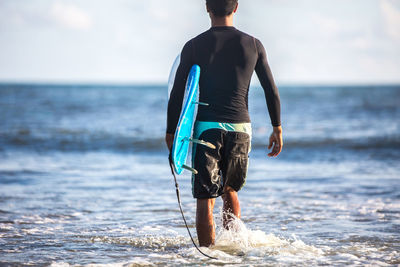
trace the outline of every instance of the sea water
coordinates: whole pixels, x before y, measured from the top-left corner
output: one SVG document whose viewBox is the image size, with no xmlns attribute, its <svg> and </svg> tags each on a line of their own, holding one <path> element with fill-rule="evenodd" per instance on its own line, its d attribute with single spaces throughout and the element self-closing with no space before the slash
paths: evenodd
<svg viewBox="0 0 400 267">
<path fill-rule="evenodd" d="M 284 140 L 283 152 L 276 158 L 267 158 L 267 143 L 271 128 L 262 88 L 251 87 L 249 103 L 253 129 L 252 149 L 246 186 L 239 192 L 243 219 L 233 220 L 230 232 L 221 227 L 221 199 L 216 201 L 215 214 L 217 231 L 215 247 L 200 249 L 219 260 L 208 259 L 197 252 L 189 239 L 178 208 L 173 180 L 169 169 L 164 142 L 167 98 L 166 86 L 59 85 L 25 84 L 0 84 L 0 264 L 43 266 L 99 265 L 110 266 L 287 266 L 347 265 L 394 266 L 400 265 L 400 86 L 280 86 Z M 195 201 L 191 195 L 190 174 L 186 172 L 178 177 L 184 211 L 191 231 L 195 235 Z"/>
</svg>

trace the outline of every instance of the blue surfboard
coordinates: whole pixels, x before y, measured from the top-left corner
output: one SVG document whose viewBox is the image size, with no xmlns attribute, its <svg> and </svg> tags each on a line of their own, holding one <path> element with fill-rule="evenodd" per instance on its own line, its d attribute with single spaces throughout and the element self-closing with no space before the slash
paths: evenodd
<svg viewBox="0 0 400 267">
<path fill-rule="evenodd" d="M 191 172 L 197 174 L 196 170 L 186 165 L 185 166 L 189 150 L 190 143 L 192 142 L 207 146 L 213 149 L 216 147 L 212 144 L 201 140 L 193 139 L 192 134 L 194 121 L 197 109 L 197 104 L 204 105 L 209 105 L 205 103 L 198 102 L 199 90 L 200 68 L 198 65 L 193 65 L 188 75 L 187 81 L 186 83 L 182 108 L 175 134 L 171 153 L 174 169 L 177 174 L 181 174 L 184 168 L 191 171 Z M 169 78 L 168 87 L 168 96 L 170 95 L 173 85 L 177 68 L 180 61 L 180 55 L 178 55 L 173 64 Z"/>
<path fill-rule="evenodd" d="M 193 65 L 188 76 L 187 83 L 186 83 L 184 103 L 178 123 L 174 138 L 172 150 L 172 158 L 174 166 L 175 171 L 177 174 L 181 174 L 183 169 L 185 166 L 188 153 L 189 149 L 189 145 L 191 140 L 196 106 L 197 102 L 199 88 L 200 68 L 198 65 Z"/>
</svg>

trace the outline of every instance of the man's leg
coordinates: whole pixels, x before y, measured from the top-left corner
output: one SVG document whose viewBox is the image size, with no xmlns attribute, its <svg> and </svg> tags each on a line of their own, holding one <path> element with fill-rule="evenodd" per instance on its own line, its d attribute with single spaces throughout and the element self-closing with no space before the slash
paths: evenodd
<svg viewBox="0 0 400 267">
<path fill-rule="evenodd" d="M 213 210 L 215 202 L 215 198 L 208 199 L 197 199 L 196 225 L 197 234 L 200 246 L 204 246 L 207 247 L 214 244 L 215 240 L 215 232 L 213 214 Z"/>
<path fill-rule="evenodd" d="M 239 201 L 237 193 L 243 186 L 246 180 L 248 161 L 248 154 L 250 150 L 250 136 L 248 133 L 239 131 L 232 131 L 227 133 L 224 145 L 224 155 L 222 164 L 222 175 L 224 183 L 222 199 L 223 197 L 223 225 L 225 229 L 229 229 L 229 224 L 235 217 L 240 218 L 241 214 Z"/>
<path fill-rule="evenodd" d="M 228 229 L 228 226 L 229 222 L 233 220 L 235 218 L 231 215 L 233 214 L 238 218 L 240 218 L 241 214 L 240 213 L 240 205 L 237 193 L 233 188 L 229 186 L 225 186 L 224 189 L 224 194 L 222 195 L 223 201 L 223 225 L 225 229 Z"/>
</svg>

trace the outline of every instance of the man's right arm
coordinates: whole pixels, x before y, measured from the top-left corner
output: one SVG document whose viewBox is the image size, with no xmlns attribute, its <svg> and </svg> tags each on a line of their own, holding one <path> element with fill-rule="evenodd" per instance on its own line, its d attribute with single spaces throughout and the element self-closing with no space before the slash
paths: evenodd
<svg viewBox="0 0 400 267">
<path fill-rule="evenodd" d="M 280 98 L 278 90 L 274 81 L 273 76 L 271 70 L 267 61 L 266 52 L 263 46 L 259 40 L 255 39 L 256 48 L 258 55 L 258 57 L 255 69 L 257 75 L 261 85 L 264 91 L 267 105 L 272 126 L 273 126 L 273 131 L 269 139 L 268 149 L 272 149 L 273 150 L 267 155 L 271 157 L 277 156 L 281 152 L 283 144 L 282 134 L 282 130 L 280 118 Z"/>
<path fill-rule="evenodd" d="M 173 87 L 170 96 L 168 104 L 167 119 L 167 123 L 166 136 L 165 140 L 167 144 L 168 149 L 171 150 L 174 134 L 178 123 L 179 117 L 181 111 L 184 94 L 187 77 L 191 67 L 193 65 L 192 58 L 192 49 L 191 40 L 184 45 L 180 58 L 180 63 L 177 69 Z"/>
</svg>

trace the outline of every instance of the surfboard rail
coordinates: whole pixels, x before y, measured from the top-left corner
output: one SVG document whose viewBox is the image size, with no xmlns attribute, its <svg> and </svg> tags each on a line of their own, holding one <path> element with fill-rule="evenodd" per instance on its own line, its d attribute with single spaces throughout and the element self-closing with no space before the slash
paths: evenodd
<svg viewBox="0 0 400 267">
<path fill-rule="evenodd" d="M 186 162 L 189 146 L 190 140 L 192 136 L 193 126 L 195 115 L 195 107 L 198 102 L 197 102 L 199 87 L 200 71 L 200 67 L 197 65 L 193 65 L 189 73 L 186 84 L 185 91 L 185 98 L 182 111 L 180 116 L 175 134 L 174 139 L 172 150 L 172 159 L 176 173 L 181 174 L 183 169 Z M 194 169 L 189 167 L 184 169 Z"/>
</svg>

